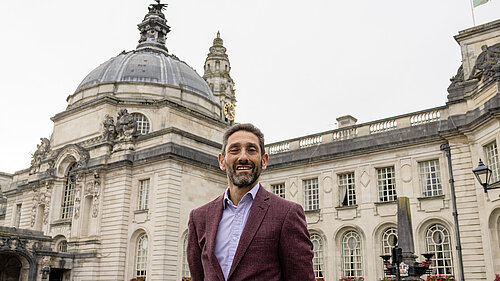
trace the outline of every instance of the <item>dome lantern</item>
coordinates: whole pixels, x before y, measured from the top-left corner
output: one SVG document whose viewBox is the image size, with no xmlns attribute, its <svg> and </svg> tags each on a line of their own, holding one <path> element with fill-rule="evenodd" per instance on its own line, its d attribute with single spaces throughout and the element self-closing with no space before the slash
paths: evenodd
<svg viewBox="0 0 500 281">
<path fill-rule="evenodd" d="M 168 4 L 161 4 L 159 0 L 155 0 L 158 4 L 151 4 L 148 8 L 149 11 L 144 18 L 144 20 L 137 26 L 140 32 L 140 36 L 139 43 L 136 50 L 145 49 L 152 49 L 168 53 L 165 43 L 167 35 L 170 31 L 170 26 L 167 25 L 167 21 L 163 12 L 166 8 Z"/>
</svg>

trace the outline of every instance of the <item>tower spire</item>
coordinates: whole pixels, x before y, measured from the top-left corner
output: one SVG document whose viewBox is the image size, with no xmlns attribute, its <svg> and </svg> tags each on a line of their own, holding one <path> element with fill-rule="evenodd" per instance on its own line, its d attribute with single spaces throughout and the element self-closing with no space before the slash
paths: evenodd
<svg viewBox="0 0 500 281">
<path fill-rule="evenodd" d="M 220 31 L 218 31 L 216 37 L 213 41 L 213 44 L 210 48 L 205 62 L 204 73 L 203 77 L 209 85 L 215 97 L 223 109 L 226 103 L 234 104 L 236 102 L 234 86 L 234 82 L 229 74 L 231 69 L 226 49 L 223 45 L 223 41 L 220 36 Z"/>
<path fill-rule="evenodd" d="M 167 35 L 170 31 L 170 26 L 167 25 L 167 21 L 163 12 L 166 8 L 168 4 L 161 4 L 160 1 L 162 0 L 155 0 L 157 4 L 150 4 L 148 8 L 148 12 L 141 23 L 137 25 L 140 32 L 140 36 L 139 43 L 136 50 L 143 49 L 151 49 L 164 52 L 169 52 L 165 44 L 166 39 Z"/>
</svg>

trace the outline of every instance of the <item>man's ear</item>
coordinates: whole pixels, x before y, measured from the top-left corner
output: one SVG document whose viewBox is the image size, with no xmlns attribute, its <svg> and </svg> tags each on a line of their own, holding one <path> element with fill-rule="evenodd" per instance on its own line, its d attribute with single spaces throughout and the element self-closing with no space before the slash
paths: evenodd
<svg viewBox="0 0 500 281">
<path fill-rule="evenodd" d="M 269 155 L 266 153 L 265 153 L 262 158 L 262 170 L 265 170 L 267 168 L 267 164 L 269 159 Z"/>
<path fill-rule="evenodd" d="M 219 154 L 218 157 L 219 166 L 221 170 L 225 171 L 226 169 L 224 156 L 221 154 Z"/>
</svg>

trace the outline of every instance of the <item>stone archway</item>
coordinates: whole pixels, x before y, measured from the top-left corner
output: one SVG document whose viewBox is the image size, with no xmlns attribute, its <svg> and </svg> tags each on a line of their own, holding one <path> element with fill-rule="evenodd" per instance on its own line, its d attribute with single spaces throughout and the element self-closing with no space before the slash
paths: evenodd
<svg viewBox="0 0 500 281">
<path fill-rule="evenodd" d="M 0 253 L 0 281 L 16 281 L 21 280 L 20 278 L 21 274 L 22 266 L 23 268 L 22 263 L 19 258 L 15 255 L 10 253 Z"/>
</svg>

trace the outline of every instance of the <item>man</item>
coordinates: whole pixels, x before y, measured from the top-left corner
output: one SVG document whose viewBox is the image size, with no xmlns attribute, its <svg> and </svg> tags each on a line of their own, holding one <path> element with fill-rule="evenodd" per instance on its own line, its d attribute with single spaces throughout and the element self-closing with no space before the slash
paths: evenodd
<svg viewBox="0 0 500 281">
<path fill-rule="evenodd" d="M 233 126 L 224 134 L 222 150 L 218 157 L 220 168 L 227 173 L 228 187 L 224 194 L 207 204 L 192 211 L 189 220 L 187 255 L 192 281 L 244 281 L 248 280 L 259 281 L 313 281 L 314 277 L 312 262 L 313 254 L 303 210 L 300 205 L 283 199 L 265 190 L 258 182 L 262 170 L 267 169 L 268 157 L 264 149 L 264 137 L 260 130 L 250 124 L 238 124 Z"/>
</svg>

